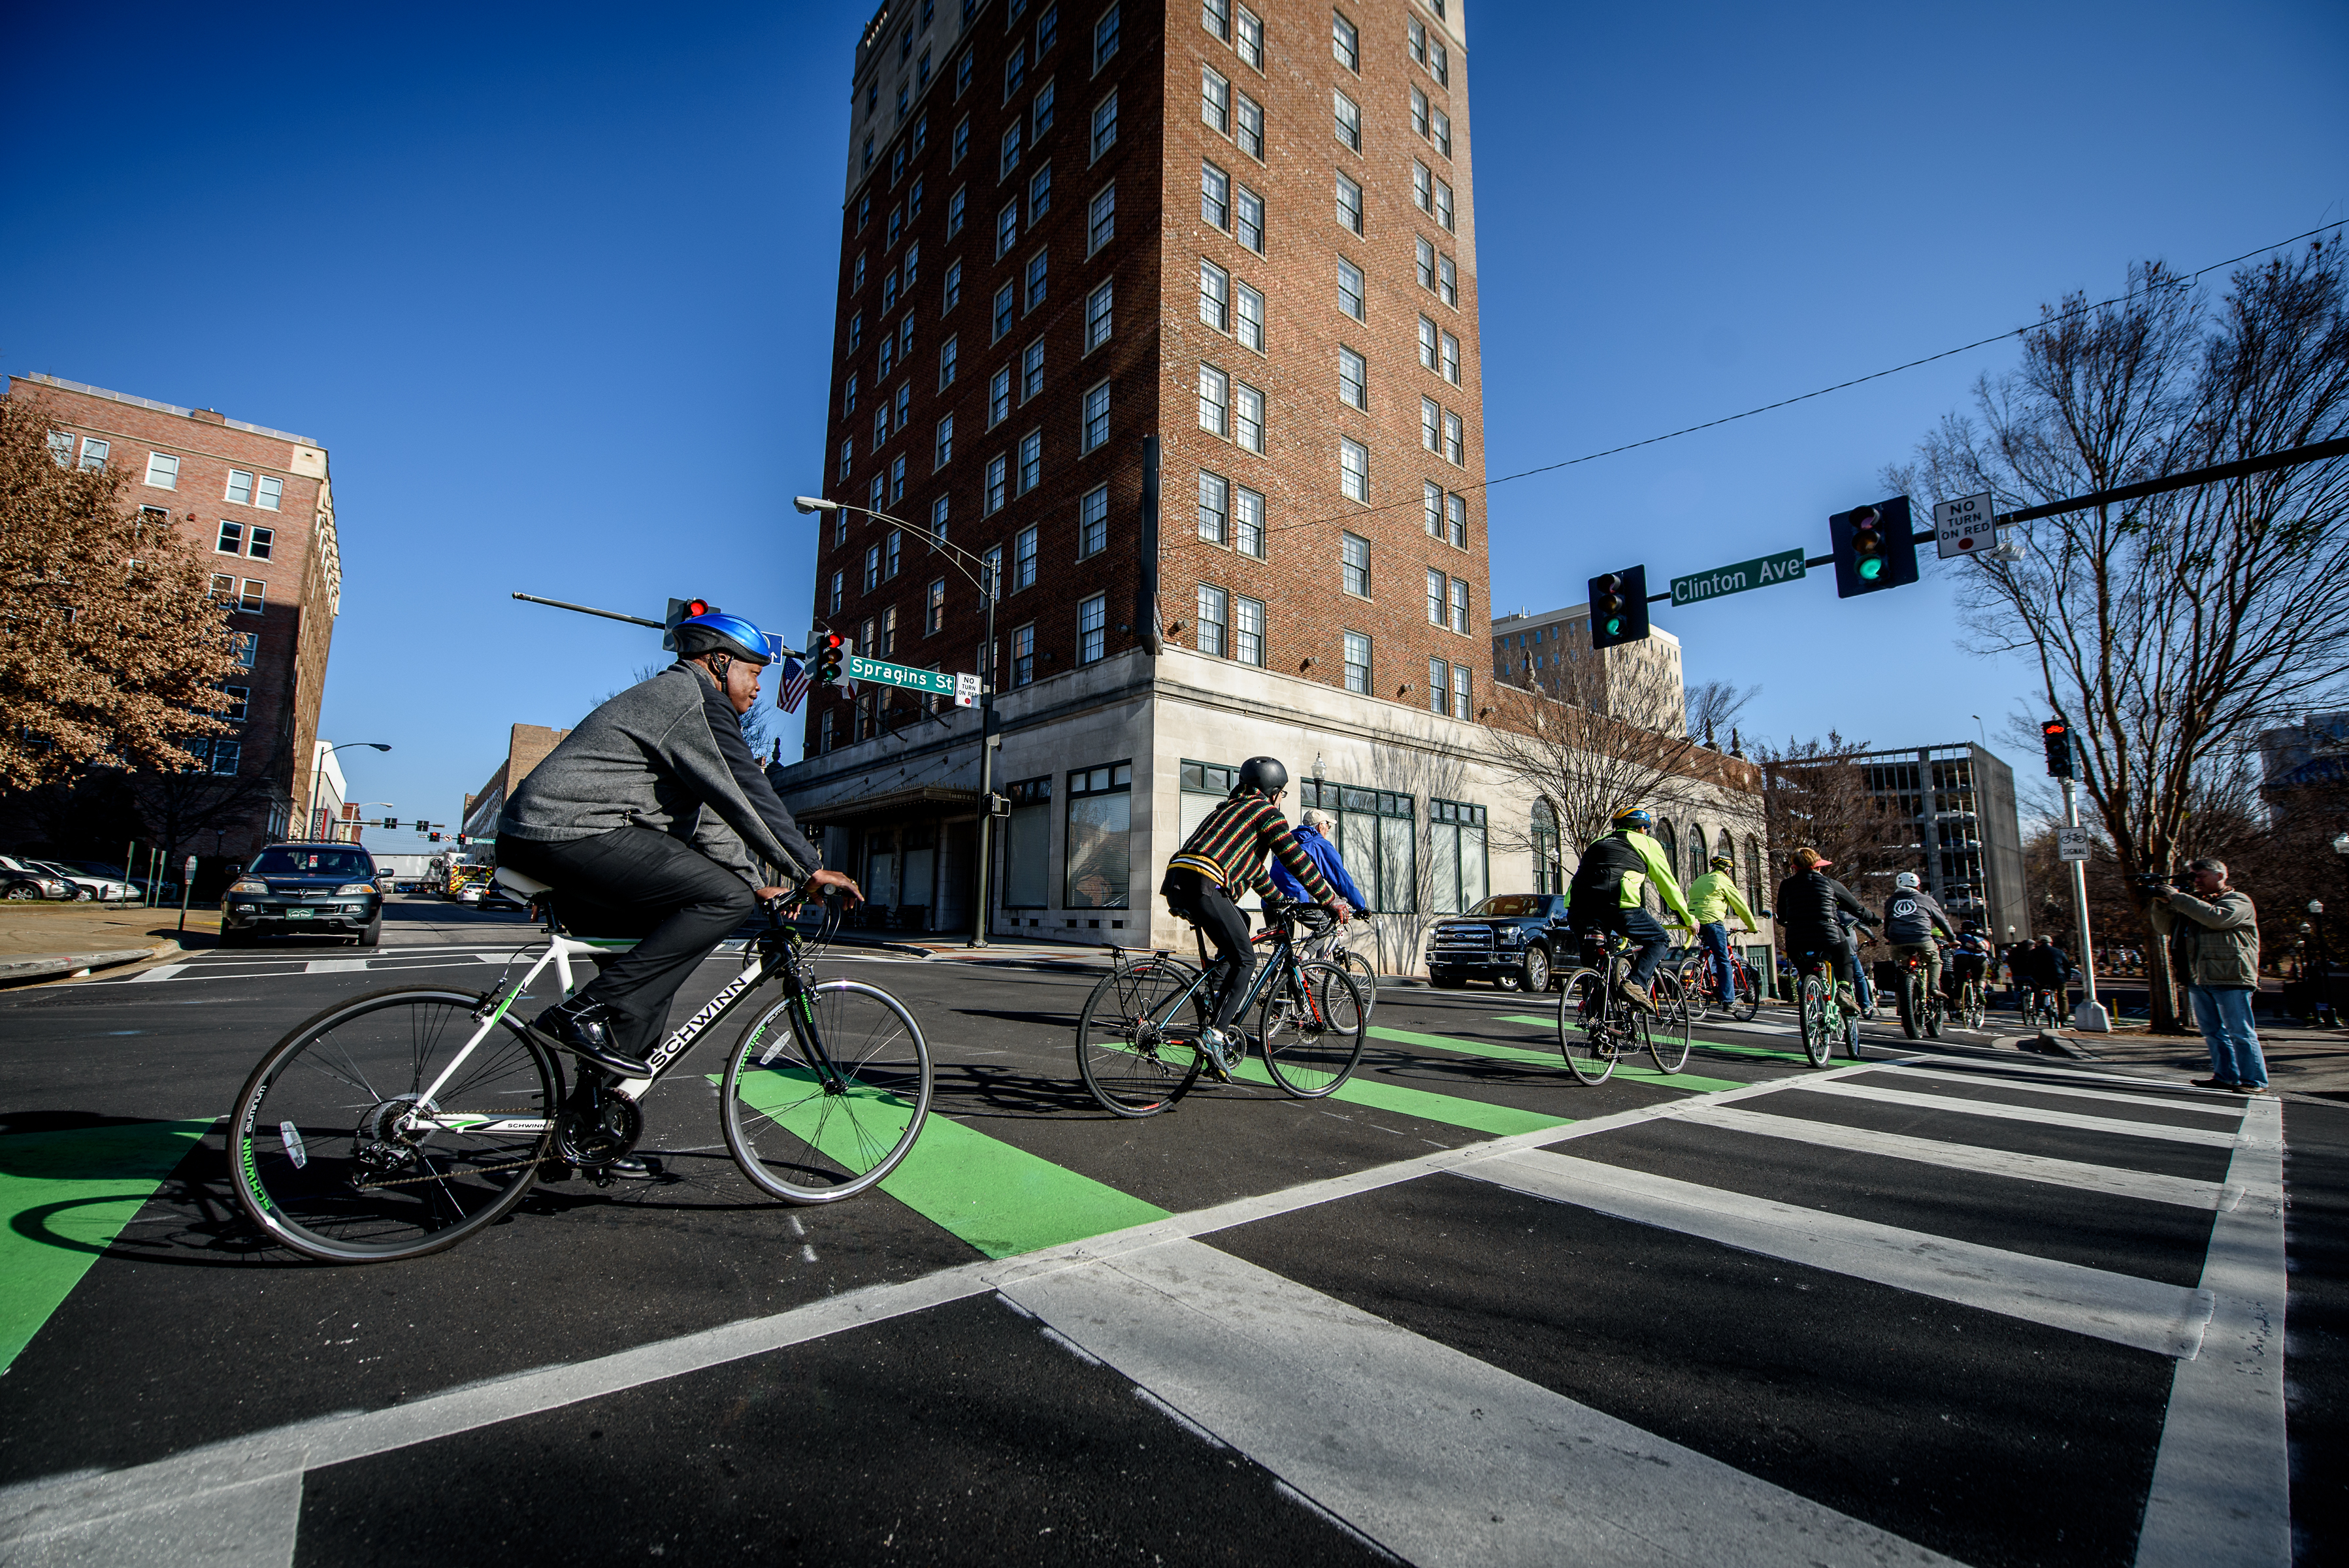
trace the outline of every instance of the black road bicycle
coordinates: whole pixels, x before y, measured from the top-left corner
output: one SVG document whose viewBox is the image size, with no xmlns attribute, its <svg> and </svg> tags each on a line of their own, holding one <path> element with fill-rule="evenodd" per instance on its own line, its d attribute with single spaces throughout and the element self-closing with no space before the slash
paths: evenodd
<svg viewBox="0 0 2349 1568">
<path fill-rule="evenodd" d="M 1947 1006 L 1941 993 L 1929 984 L 1929 973 L 1922 954 L 1912 952 L 1899 959 L 1899 986 L 1897 999 L 1899 1015 L 1905 1035 L 1909 1038 L 1940 1038 Z"/>
<path fill-rule="evenodd" d="M 1685 1067 L 1691 1048 L 1691 1014 L 1685 992 L 1669 965 L 1660 966 L 1649 986 L 1655 1011 L 1642 1009 L 1621 992 L 1630 965 L 1630 944 L 1619 936 L 1587 933 L 1581 956 L 1588 962 L 1567 975 L 1560 985 L 1557 1028 L 1563 1058 L 1576 1078 L 1585 1085 L 1603 1084 L 1623 1059 L 1647 1050 L 1661 1071 L 1676 1074 Z"/>
<path fill-rule="evenodd" d="M 1200 962 L 1195 965 L 1162 950 L 1137 963 L 1127 963 L 1122 951 L 1087 1001 L 1076 1029 L 1076 1057 L 1082 1081 L 1102 1107 L 1121 1117 L 1142 1118 L 1165 1110 L 1190 1091 L 1208 1057 L 1201 1034 L 1216 1015 L 1215 987 L 1207 975 L 1204 935 L 1196 932 Z M 1256 1008 L 1255 1046 L 1272 1081 L 1294 1099 L 1323 1098 L 1335 1091 L 1357 1067 L 1365 1047 L 1369 1006 L 1354 978 L 1334 963 L 1303 958 L 1295 938 L 1299 925 L 1318 935 L 1324 919 L 1314 905 L 1267 900 L 1267 930 L 1257 938 L 1271 942 L 1235 1016 L 1244 1019 Z"/>
<path fill-rule="evenodd" d="M 718 1082 L 722 1136 L 735 1161 L 757 1189 L 789 1204 L 827 1203 L 870 1189 L 898 1165 L 919 1138 L 933 1092 L 929 1050 L 914 1016 L 895 997 L 861 981 L 814 979 L 812 959 L 839 924 L 837 903 L 807 939 L 781 916 L 811 892 L 806 883 L 767 907 L 768 925 L 747 946 L 744 967 L 650 1055 L 651 1076 L 624 1080 L 570 1057 L 575 1078 L 566 1086 L 563 1054 L 512 1016 L 534 982 L 552 966 L 564 996 L 574 992 L 571 962 L 627 951 L 635 941 L 571 938 L 550 921 L 545 946 L 519 980 L 486 991 L 404 987 L 337 1003 L 296 1027 L 265 1054 L 238 1095 L 228 1140 L 233 1187 L 243 1211 L 274 1240 L 320 1261 L 359 1264 L 419 1257 L 452 1245 L 512 1212 L 543 1174 L 610 1181 L 609 1163 L 633 1150 L 644 1126 L 640 1102 L 698 1040 L 771 980 L 783 988 L 739 1037 Z M 501 877 L 526 895 L 545 887 L 508 871 Z"/>
</svg>

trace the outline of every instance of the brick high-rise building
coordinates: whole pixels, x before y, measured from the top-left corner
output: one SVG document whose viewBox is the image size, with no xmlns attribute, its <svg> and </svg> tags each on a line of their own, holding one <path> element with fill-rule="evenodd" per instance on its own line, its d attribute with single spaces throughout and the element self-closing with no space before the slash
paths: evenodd
<svg viewBox="0 0 2349 1568">
<path fill-rule="evenodd" d="M 247 820 L 206 839 L 201 850 L 241 860 L 274 839 L 308 830 L 313 756 L 334 621 L 339 610 L 341 568 L 326 449 L 308 438 L 43 375 L 12 376 L 9 394 L 45 411 L 57 459 L 88 468 L 112 467 L 129 475 L 124 495 L 150 515 L 180 530 L 212 558 L 214 594 L 235 606 L 232 619 L 247 675 L 227 686 L 235 704 L 224 716 L 234 727 L 220 739 L 188 743 L 216 776 L 269 780 Z"/>
</svg>

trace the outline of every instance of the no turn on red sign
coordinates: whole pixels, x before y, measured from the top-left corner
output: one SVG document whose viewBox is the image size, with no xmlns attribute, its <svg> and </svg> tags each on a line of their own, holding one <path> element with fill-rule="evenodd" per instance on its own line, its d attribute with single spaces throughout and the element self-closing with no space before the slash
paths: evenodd
<svg viewBox="0 0 2349 1568">
<path fill-rule="evenodd" d="M 1992 495 L 1988 492 L 1957 500 L 1937 502 L 1933 511 L 1939 557 L 1948 559 L 1969 555 L 1995 542 L 1995 506 Z"/>
</svg>

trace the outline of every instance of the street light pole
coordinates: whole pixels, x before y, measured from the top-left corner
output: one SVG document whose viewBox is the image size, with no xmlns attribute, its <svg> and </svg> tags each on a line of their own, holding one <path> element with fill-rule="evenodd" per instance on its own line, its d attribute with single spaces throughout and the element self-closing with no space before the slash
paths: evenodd
<svg viewBox="0 0 2349 1568">
<path fill-rule="evenodd" d="M 305 826 L 305 830 L 315 828 L 322 762 L 323 758 L 343 749 L 357 747 L 369 747 L 381 752 L 388 752 L 392 748 L 387 743 L 345 743 L 329 748 L 325 753 L 314 753 L 312 767 L 312 785 Z"/>
</svg>

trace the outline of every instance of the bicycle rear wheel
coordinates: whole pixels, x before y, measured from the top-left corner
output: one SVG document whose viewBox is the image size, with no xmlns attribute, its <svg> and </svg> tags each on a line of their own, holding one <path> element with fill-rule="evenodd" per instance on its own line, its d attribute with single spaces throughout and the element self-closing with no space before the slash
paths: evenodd
<svg viewBox="0 0 2349 1568">
<path fill-rule="evenodd" d="M 1660 973 L 1654 979 L 1651 995 L 1657 1008 L 1655 1015 L 1644 1022 L 1649 1051 L 1657 1067 L 1666 1074 L 1678 1073 L 1685 1067 L 1691 1049 L 1691 1007 L 1688 995 L 1675 977 Z"/>
<path fill-rule="evenodd" d="M 911 1151 L 925 1122 L 933 1089 L 932 1068 L 925 1038 L 909 1011 L 889 994 L 862 983 L 837 979 L 778 1001 L 744 1029 L 721 1084 L 721 1127 L 730 1151 L 749 1180 L 772 1198 L 801 1205 L 827 1203 L 862 1192 L 884 1180 Z"/>
<path fill-rule="evenodd" d="M 1133 1118 L 1153 1115 L 1171 1106 L 1191 1088 L 1201 1068 L 1199 1033 L 1209 1022 L 1203 988 L 1194 988 L 1198 975 L 1188 966 L 1172 959 L 1155 958 L 1113 971 L 1098 984 L 1086 1004 L 1076 1029 L 1076 1054 L 1081 1079 L 1098 1102 L 1115 1115 Z"/>
<path fill-rule="evenodd" d="M 1612 1074 L 1619 1047 L 1608 1012 L 1608 993 L 1602 975 L 1596 969 L 1576 969 L 1567 976 L 1559 993 L 1557 1031 L 1562 1056 L 1570 1071 L 1585 1085 L 1600 1085 Z"/>
<path fill-rule="evenodd" d="M 467 992 L 418 989 L 377 994 L 337 1004 L 297 1026 L 266 1054 L 239 1092 L 227 1141 L 233 1187 L 244 1212 L 272 1238 L 312 1258 L 340 1263 L 392 1262 L 440 1251 L 502 1217 L 526 1194 L 543 1161 L 549 1160 L 563 1078 L 553 1058 L 510 1017 L 499 1016 L 435 1100 L 429 1125 L 405 1125 L 424 1092 L 481 1028 L 488 998 Z"/>
<path fill-rule="evenodd" d="M 1964 1026 L 1972 1031 L 1979 1032 L 1982 1030 L 1986 1022 L 1986 1006 L 1984 991 L 1980 982 L 1969 982 L 1964 995 Z"/>
<path fill-rule="evenodd" d="M 1364 955 L 1350 949 L 1340 948 L 1330 961 L 1340 967 L 1354 984 L 1360 995 L 1365 1021 L 1374 1013 L 1378 999 L 1378 972 L 1375 965 Z"/>
<path fill-rule="evenodd" d="M 1678 982 L 1691 1022 L 1702 1022 L 1708 1016 L 1713 995 L 1710 965 L 1703 959 L 1692 959 L 1679 971 Z"/>
<path fill-rule="evenodd" d="M 1760 1003 L 1761 986 L 1759 975 L 1752 965 L 1740 962 L 1733 965 L 1733 975 L 1740 989 L 1734 1004 L 1729 1007 L 1730 1016 L 1738 1022 L 1751 1022 L 1757 1014 Z"/>
<path fill-rule="evenodd" d="M 1831 1031 L 1829 983 L 1816 975 L 1806 975 L 1799 982 L 1798 1003 L 1802 1039 L 1806 1057 L 1814 1067 L 1826 1067 L 1831 1058 L 1834 1042 Z"/>
<path fill-rule="evenodd" d="M 1277 1084 L 1293 1098 L 1323 1098 L 1340 1087 L 1358 1065 L 1365 1046 L 1368 1010 L 1351 976 L 1335 964 L 1317 960 L 1275 976 L 1268 985 L 1258 1011 L 1259 1036 L 1265 1065 Z"/>
</svg>

